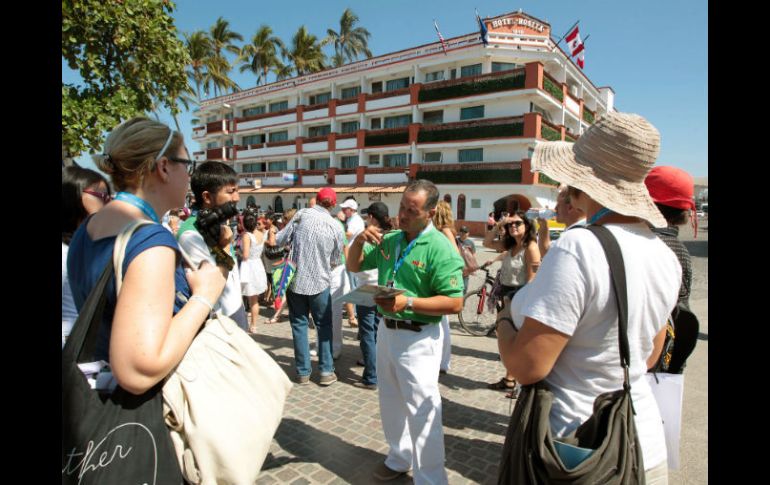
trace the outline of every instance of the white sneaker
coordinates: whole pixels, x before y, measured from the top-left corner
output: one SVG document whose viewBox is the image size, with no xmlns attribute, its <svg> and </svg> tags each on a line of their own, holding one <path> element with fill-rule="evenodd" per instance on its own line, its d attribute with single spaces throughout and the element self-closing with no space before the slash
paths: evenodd
<svg viewBox="0 0 770 485">
<path fill-rule="evenodd" d="M 317 351 L 315 349 L 311 349 L 309 352 L 310 355 L 314 357 L 317 356 Z"/>
</svg>

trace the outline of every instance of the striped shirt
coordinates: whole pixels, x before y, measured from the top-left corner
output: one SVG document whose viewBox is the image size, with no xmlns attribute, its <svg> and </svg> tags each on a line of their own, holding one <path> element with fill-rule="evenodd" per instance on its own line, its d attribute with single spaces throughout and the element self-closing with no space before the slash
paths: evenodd
<svg viewBox="0 0 770 485">
<path fill-rule="evenodd" d="M 340 264 L 345 235 L 341 226 L 330 214 L 328 210 L 317 204 L 312 208 L 300 210 L 292 219 L 276 236 L 277 245 L 282 246 L 291 242 L 292 247 L 290 257 L 297 265 L 296 273 L 289 288 L 294 293 L 305 295 L 315 295 L 331 287 L 331 270 Z"/>
<path fill-rule="evenodd" d="M 691 257 L 688 250 L 678 238 L 679 230 L 678 226 L 671 226 L 664 228 L 652 228 L 652 230 L 675 254 L 682 268 L 682 279 L 679 292 L 678 302 L 689 308 L 689 299 L 691 291 L 692 281 L 692 268 Z"/>
</svg>

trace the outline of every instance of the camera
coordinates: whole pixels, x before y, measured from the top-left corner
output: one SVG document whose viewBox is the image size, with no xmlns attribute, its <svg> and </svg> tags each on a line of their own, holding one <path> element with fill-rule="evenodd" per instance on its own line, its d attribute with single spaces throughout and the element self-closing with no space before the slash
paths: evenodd
<svg viewBox="0 0 770 485">
<path fill-rule="evenodd" d="M 222 229 L 221 225 L 225 223 L 229 219 L 238 214 L 237 206 L 235 202 L 228 202 L 217 207 L 201 209 L 198 213 L 197 219 L 194 224 L 196 228 L 204 238 L 206 244 L 210 247 L 215 247 L 218 245 Z"/>
</svg>

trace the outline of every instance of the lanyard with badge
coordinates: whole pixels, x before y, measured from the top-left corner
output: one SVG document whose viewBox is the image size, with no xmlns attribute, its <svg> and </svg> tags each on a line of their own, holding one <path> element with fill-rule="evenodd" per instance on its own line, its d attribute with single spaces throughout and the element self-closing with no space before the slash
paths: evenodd
<svg viewBox="0 0 770 485">
<path fill-rule="evenodd" d="M 394 288 L 396 274 L 403 264 L 406 257 L 413 248 L 420 237 L 433 227 L 433 225 L 431 221 L 418 235 L 418 236 L 409 243 L 401 255 L 401 240 L 399 240 L 396 250 L 396 260 L 390 280 L 388 280 L 387 285 L 390 288 Z M 403 239 L 404 241 L 407 235 L 403 232 Z"/>
</svg>

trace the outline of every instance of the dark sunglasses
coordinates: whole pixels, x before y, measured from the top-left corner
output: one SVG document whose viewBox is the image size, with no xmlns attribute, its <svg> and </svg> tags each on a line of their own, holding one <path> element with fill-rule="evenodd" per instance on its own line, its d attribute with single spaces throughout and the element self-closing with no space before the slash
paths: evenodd
<svg viewBox="0 0 770 485">
<path fill-rule="evenodd" d="M 83 192 L 84 193 L 94 196 L 102 200 L 103 203 L 106 204 L 112 200 L 112 197 L 110 193 L 106 192 L 100 192 L 87 189 L 84 189 Z"/>
<path fill-rule="evenodd" d="M 178 163 L 182 163 L 186 165 L 187 165 L 187 169 L 188 175 L 192 175 L 196 167 L 196 162 L 192 160 L 179 158 L 171 156 L 167 156 L 168 159 L 174 162 Z"/>
<path fill-rule="evenodd" d="M 526 224 L 522 221 L 514 221 L 505 225 L 509 227 L 512 225 L 517 228 L 520 226 Z"/>
</svg>

